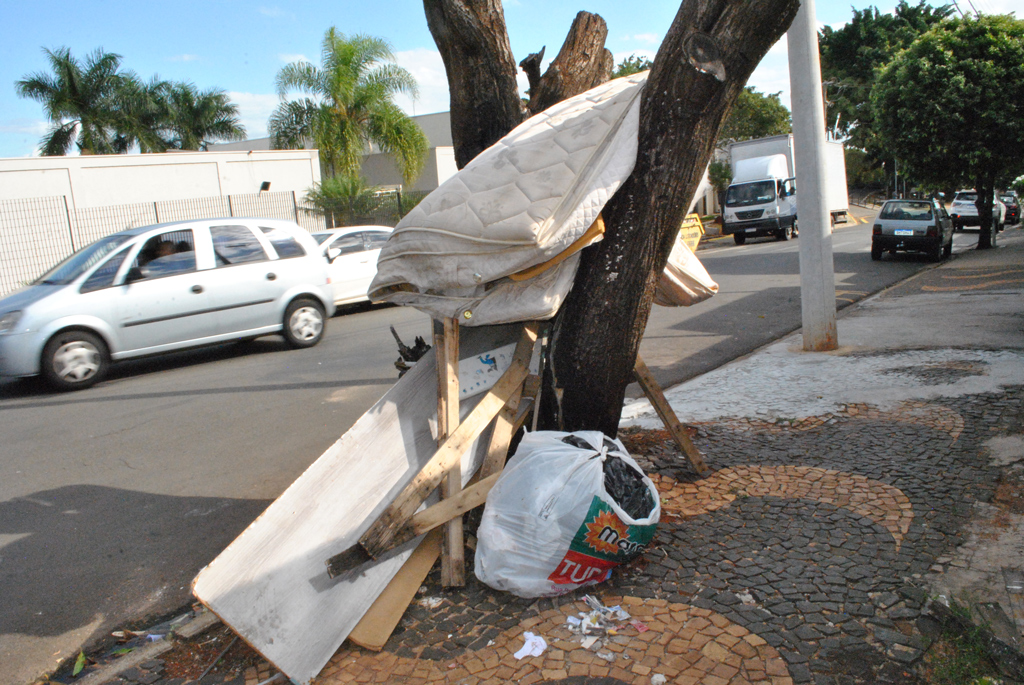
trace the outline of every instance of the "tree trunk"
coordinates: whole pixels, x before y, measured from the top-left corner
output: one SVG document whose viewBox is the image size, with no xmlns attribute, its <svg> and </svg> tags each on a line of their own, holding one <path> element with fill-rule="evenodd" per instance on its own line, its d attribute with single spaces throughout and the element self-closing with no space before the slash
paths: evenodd
<svg viewBox="0 0 1024 685">
<path fill-rule="evenodd" d="M 610 79 L 614 66 L 613 55 L 604 46 L 608 31 L 606 22 L 598 15 L 583 11 L 576 15 L 560 51 L 543 76 L 540 75 L 540 63 L 544 53 L 544 48 L 538 53 L 533 53 L 520 62 L 519 66 L 526 72 L 530 86 L 529 114 L 534 115 L 567 98 L 586 91 Z"/>
<path fill-rule="evenodd" d="M 445 64 L 450 93 L 450 112 L 456 164 L 461 169 L 477 155 L 502 137 L 525 119 L 516 79 L 516 66 L 510 46 L 500 0 L 424 0 L 427 22 Z"/>
<path fill-rule="evenodd" d="M 996 230 L 995 223 L 997 219 L 993 214 L 994 180 L 994 174 L 979 174 L 976 183 L 977 198 L 976 203 L 979 219 L 979 237 L 977 249 L 988 249 L 993 247 Z"/>
<path fill-rule="evenodd" d="M 722 120 L 759 61 L 791 24 L 800 0 L 684 0 L 658 53 L 642 98 L 638 157 L 633 173 L 604 209 L 606 238 L 584 252 L 573 289 L 554 323 L 552 361 L 554 391 L 544 394 L 557 399 L 541 417 L 544 428 L 595 429 L 615 436 L 625 392 L 653 300 L 653 288 L 710 157 Z M 457 162 L 460 167 L 519 123 L 507 116 L 498 122 L 490 112 L 506 112 L 509 94 L 519 97 L 505 65 L 511 59 L 499 0 L 424 0 L 429 24 L 446 65 L 452 101 L 452 126 Z M 584 91 L 599 81 L 572 78 L 561 67 L 550 81 L 559 94 L 550 104 Z M 574 47 L 564 48 L 567 63 L 595 64 L 595 51 L 588 58 L 570 56 Z M 571 31 L 566 43 L 593 45 Z M 574 25 L 591 21 L 580 15 Z M 537 79 L 538 99 L 543 82 Z"/>
<path fill-rule="evenodd" d="M 653 301 L 654 284 L 666 262 L 677 233 L 711 155 L 721 123 L 761 58 L 789 27 L 799 7 L 799 0 L 688 0 L 683 3 L 657 55 L 642 97 L 638 157 L 631 175 L 603 210 L 607 233 L 602 241 L 584 252 L 574 285 L 554 325 L 551 365 L 558 407 L 556 413 L 541 414 L 545 427 L 567 430 L 593 429 L 616 435 L 622 404 Z"/>
</svg>

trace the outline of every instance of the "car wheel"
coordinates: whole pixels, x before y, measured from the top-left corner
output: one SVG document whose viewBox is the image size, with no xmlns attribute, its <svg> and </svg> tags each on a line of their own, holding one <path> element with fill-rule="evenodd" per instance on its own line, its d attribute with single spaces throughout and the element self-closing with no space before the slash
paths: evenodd
<svg viewBox="0 0 1024 685">
<path fill-rule="evenodd" d="M 746 237 L 742 232 L 733 234 L 735 245 L 744 245 Z"/>
<path fill-rule="evenodd" d="M 323 306 L 317 301 L 311 299 L 299 298 L 291 302 L 286 309 L 283 322 L 283 332 L 286 342 L 294 348 L 305 348 L 315 346 L 323 337 L 325 321 L 325 311 Z"/>
<path fill-rule="evenodd" d="M 798 221 L 795 218 L 792 225 L 792 237 L 797 238 L 799 237 Z"/>
<path fill-rule="evenodd" d="M 881 260 L 882 256 L 882 250 L 881 246 L 872 243 L 871 250 L 871 258 L 873 261 L 877 261 Z"/>
<path fill-rule="evenodd" d="M 70 330 L 58 333 L 49 340 L 43 350 L 41 362 L 42 373 L 46 381 L 55 388 L 62 391 L 82 389 L 90 387 L 104 378 L 110 365 L 107 345 L 95 334 L 80 330 Z"/>
<path fill-rule="evenodd" d="M 788 226 L 783 228 L 782 228 L 776 233 L 776 237 L 778 241 L 784 241 L 789 240 L 792 236 L 792 226 Z"/>
<path fill-rule="evenodd" d="M 935 242 L 937 243 L 926 252 L 931 262 L 937 262 L 941 261 L 943 253 L 941 242 Z"/>
</svg>

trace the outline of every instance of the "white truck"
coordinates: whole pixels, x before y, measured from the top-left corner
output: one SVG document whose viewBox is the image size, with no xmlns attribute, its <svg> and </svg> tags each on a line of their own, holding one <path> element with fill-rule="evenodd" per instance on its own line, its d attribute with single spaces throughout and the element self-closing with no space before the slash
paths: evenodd
<svg viewBox="0 0 1024 685">
<path fill-rule="evenodd" d="M 798 233 L 794 156 L 792 134 L 733 143 L 729 149 L 733 180 L 727 191 L 723 215 L 723 234 L 733 235 L 736 245 L 743 245 L 747 237 L 775 236 L 778 240 L 786 240 Z M 844 151 L 841 143 L 827 142 L 826 147 L 827 174 L 825 182 L 826 201 L 834 224 L 839 219 L 845 220 L 849 205 L 847 189 Z"/>
</svg>

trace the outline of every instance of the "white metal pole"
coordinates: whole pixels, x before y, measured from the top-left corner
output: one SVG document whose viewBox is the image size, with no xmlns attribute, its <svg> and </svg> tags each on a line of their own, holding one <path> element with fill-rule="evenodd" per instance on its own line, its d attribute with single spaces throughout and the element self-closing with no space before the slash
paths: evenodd
<svg viewBox="0 0 1024 685">
<path fill-rule="evenodd" d="M 826 142 L 816 19 L 814 0 L 801 0 L 799 11 L 788 32 L 788 48 L 790 75 L 799 230 L 803 348 L 808 351 L 826 351 L 838 348 L 833 259 L 829 209 L 826 202 Z"/>
</svg>

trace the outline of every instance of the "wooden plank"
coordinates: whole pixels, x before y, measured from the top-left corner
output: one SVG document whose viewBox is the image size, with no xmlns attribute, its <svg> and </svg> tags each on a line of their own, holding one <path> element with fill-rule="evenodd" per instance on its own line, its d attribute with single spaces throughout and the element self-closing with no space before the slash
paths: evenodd
<svg viewBox="0 0 1024 685">
<path fill-rule="evenodd" d="M 434 324 L 434 340 L 437 351 L 438 395 L 438 446 L 442 446 L 459 424 L 458 323 L 455 318 L 447 317 Z M 453 516 L 445 525 L 441 556 L 442 560 L 441 582 L 444 587 L 463 587 L 465 583 L 465 558 L 462 520 L 461 516 Z M 456 462 L 441 481 L 441 499 L 457 496 L 461 489 L 461 464 Z"/>
<path fill-rule="evenodd" d="M 635 377 L 657 413 L 673 437 L 696 472 L 700 475 L 708 475 L 710 471 L 701 454 L 694 444 L 665 397 L 660 387 L 641 357 L 637 355 L 634 370 Z"/>
<path fill-rule="evenodd" d="M 529 372 L 529 363 L 536 338 L 536 325 L 529 325 L 524 328 L 516 349 L 511 366 L 493 388 L 489 391 L 403 491 L 360 538 L 359 545 L 372 558 L 376 558 L 391 549 L 391 540 L 431 492 L 437 487 L 449 468 L 490 423 L 527 376 Z M 327 564 L 333 575 L 340 570 L 333 557 Z"/>
<path fill-rule="evenodd" d="M 447 499 L 443 499 L 438 503 L 416 513 L 412 517 L 397 537 L 401 540 L 414 538 L 428 532 L 452 519 L 461 515 L 485 503 L 487 495 L 500 476 L 500 472 L 491 475 L 469 485 L 457 495 Z"/>
<path fill-rule="evenodd" d="M 436 452 L 435 418 L 437 389 L 434 352 L 430 351 L 312 465 L 197 577 L 192 586 L 196 597 L 253 647 L 298 685 L 306 685 L 323 667 L 412 553 L 418 541 L 408 542 L 354 573 L 331 580 L 323 561 L 334 551 L 354 544 Z M 463 327 L 459 334 L 462 363 L 516 341 L 523 326 Z M 489 439 L 488 430 L 462 456 L 464 484 L 482 462 Z M 466 417 L 482 397 L 462 398 L 461 414 Z"/>
<path fill-rule="evenodd" d="M 422 541 L 406 562 L 348 636 L 349 641 L 361 647 L 379 652 L 384 646 L 441 553 L 442 531 L 431 531 Z"/>
<path fill-rule="evenodd" d="M 500 473 L 503 468 L 511 439 L 514 433 L 515 420 L 518 414 L 522 392 L 522 387 L 510 397 L 508 402 L 495 419 L 495 424 L 492 429 L 490 442 L 486 456 L 480 470 L 480 477 L 483 478 Z"/>
</svg>

